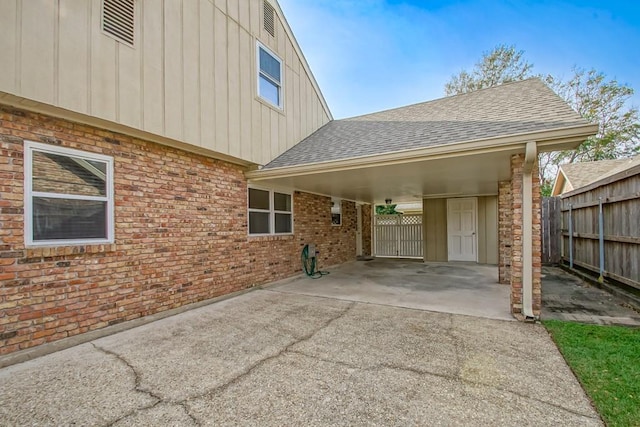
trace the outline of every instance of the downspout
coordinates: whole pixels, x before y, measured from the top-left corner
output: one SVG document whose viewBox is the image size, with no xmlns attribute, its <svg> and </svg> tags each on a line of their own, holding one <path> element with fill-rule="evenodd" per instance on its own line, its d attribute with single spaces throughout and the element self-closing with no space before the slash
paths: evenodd
<svg viewBox="0 0 640 427">
<path fill-rule="evenodd" d="M 522 308 L 525 319 L 532 319 L 535 317 L 533 313 L 533 217 L 532 213 L 533 209 L 533 191 L 532 176 L 533 168 L 537 155 L 537 147 L 536 142 L 527 142 L 525 152 L 525 158 L 523 167 L 522 222 L 522 264 L 523 268 L 522 285 Z"/>
</svg>

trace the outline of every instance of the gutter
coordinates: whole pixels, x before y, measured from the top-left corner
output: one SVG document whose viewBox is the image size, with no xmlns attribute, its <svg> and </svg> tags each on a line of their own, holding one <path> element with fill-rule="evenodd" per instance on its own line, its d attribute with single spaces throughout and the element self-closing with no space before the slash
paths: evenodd
<svg viewBox="0 0 640 427">
<path fill-rule="evenodd" d="M 522 265 L 523 269 L 522 284 L 522 311 L 525 319 L 534 319 L 533 306 L 533 217 L 532 213 L 533 209 L 533 187 L 532 178 L 533 166 L 537 157 L 537 149 L 536 142 L 530 141 L 526 145 L 523 169 L 522 204 Z"/>
</svg>

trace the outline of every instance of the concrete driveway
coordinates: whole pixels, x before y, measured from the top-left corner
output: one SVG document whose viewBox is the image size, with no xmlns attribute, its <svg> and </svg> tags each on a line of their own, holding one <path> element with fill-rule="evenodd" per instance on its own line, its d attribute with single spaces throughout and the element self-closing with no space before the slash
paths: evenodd
<svg viewBox="0 0 640 427">
<path fill-rule="evenodd" d="M 267 426 L 300 425 L 534 425 L 592 426 L 602 425 L 578 383 L 542 326 L 285 292 L 276 286 L 248 293 L 0 370 L 0 425 L 73 425 L 122 426 L 155 425 L 246 425 Z"/>
</svg>

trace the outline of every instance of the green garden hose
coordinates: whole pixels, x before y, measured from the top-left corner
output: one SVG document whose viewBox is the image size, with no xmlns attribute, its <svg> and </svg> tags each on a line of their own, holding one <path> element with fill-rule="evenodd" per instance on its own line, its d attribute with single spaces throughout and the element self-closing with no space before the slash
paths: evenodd
<svg viewBox="0 0 640 427">
<path fill-rule="evenodd" d="M 322 271 L 316 270 L 317 264 L 317 256 L 309 256 L 309 245 L 305 245 L 301 253 L 301 260 L 304 272 L 308 276 L 314 279 L 316 279 L 329 274 L 329 272 Z"/>
</svg>

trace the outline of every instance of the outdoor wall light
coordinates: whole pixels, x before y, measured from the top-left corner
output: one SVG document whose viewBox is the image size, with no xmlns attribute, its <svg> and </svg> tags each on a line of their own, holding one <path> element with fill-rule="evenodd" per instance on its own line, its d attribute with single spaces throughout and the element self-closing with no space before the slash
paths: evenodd
<svg viewBox="0 0 640 427">
<path fill-rule="evenodd" d="M 386 205 L 390 205 L 392 203 L 392 199 L 388 198 L 389 199 L 385 199 L 385 203 Z"/>
</svg>

